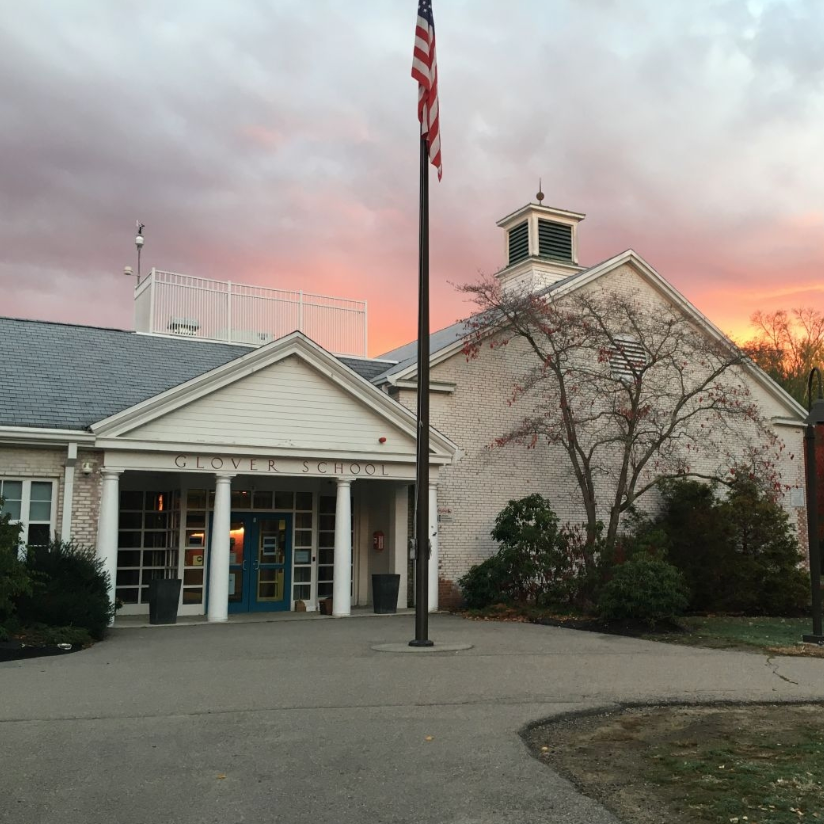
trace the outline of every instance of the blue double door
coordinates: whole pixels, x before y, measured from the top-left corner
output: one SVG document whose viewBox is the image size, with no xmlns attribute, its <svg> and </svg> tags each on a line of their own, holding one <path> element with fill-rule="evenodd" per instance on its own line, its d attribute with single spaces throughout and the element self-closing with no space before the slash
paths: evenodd
<svg viewBox="0 0 824 824">
<path fill-rule="evenodd" d="M 289 610 L 291 606 L 292 530 L 292 513 L 232 513 L 230 525 L 230 554 L 228 611 L 232 613 L 256 611 L 268 611 Z"/>
</svg>

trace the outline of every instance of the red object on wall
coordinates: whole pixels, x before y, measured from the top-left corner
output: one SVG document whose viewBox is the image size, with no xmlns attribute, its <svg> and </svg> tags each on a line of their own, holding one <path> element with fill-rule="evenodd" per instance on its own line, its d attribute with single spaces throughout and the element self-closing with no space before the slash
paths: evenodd
<svg viewBox="0 0 824 824">
<path fill-rule="evenodd" d="M 377 531 L 373 533 L 373 537 L 372 546 L 375 551 L 383 551 L 385 547 L 385 537 L 383 531 Z"/>
</svg>

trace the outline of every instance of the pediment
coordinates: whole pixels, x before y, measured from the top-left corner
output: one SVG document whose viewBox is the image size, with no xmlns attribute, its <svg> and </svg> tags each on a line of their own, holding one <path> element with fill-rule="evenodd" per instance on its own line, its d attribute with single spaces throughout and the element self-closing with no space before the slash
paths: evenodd
<svg viewBox="0 0 824 824">
<path fill-rule="evenodd" d="M 413 460 L 416 452 L 414 415 L 303 336 L 295 333 L 91 427 L 98 437 L 130 443 L 205 445 L 211 448 L 249 448 L 295 451 L 305 454 L 358 453 Z M 449 458 L 454 451 L 447 440 L 433 432 L 432 453 Z"/>
</svg>

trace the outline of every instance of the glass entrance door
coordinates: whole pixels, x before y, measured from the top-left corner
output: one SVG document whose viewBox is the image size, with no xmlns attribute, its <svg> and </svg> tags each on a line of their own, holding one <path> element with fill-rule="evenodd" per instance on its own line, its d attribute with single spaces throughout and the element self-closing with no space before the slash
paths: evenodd
<svg viewBox="0 0 824 824">
<path fill-rule="evenodd" d="M 268 514 L 232 513 L 230 524 L 229 613 L 255 611 L 267 611 L 288 610 L 291 605 L 291 557 L 292 513 Z"/>
</svg>

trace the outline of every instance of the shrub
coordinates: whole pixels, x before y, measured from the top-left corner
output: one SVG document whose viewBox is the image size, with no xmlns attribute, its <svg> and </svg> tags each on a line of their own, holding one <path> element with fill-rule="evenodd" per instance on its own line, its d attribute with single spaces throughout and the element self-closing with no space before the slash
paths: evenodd
<svg viewBox="0 0 824 824">
<path fill-rule="evenodd" d="M 113 605 L 109 599 L 109 576 L 93 549 L 71 542 L 63 542 L 58 540 L 44 546 L 29 547 L 26 562 L 33 584 L 32 593 L 18 598 L 18 613 L 21 621 L 28 624 L 44 624 L 56 627 L 72 626 L 85 628 L 96 639 L 101 639 L 113 615 Z"/>
<path fill-rule="evenodd" d="M 497 554 L 471 569 L 459 581 L 467 607 L 479 609 L 500 602 L 526 604 L 540 606 L 569 605 L 589 591 L 594 567 L 594 547 L 586 542 L 584 530 L 570 526 L 559 527 L 557 518 L 548 500 L 536 493 L 521 499 L 510 501 L 497 517 L 491 535 L 500 545 Z"/>
<path fill-rule="evenodd" d="M 505 566 L 498 555 L 494 555 L 483 562 L 472 567 L 459 581 L 465 604 L 469 609 L 482 609 L 498 602 L 511 600 L 508 594 L 508 576 Z"/>
<path fill-rule="evenodd" d="M 3 626 L 11 617 L 15 608 L 15 601 L 20 595 L 30 592 L 31 584 L 25 564 L 19 558 L 19 546 L 21 525 L 11 523 L 10 514 L 0 515 L 0 635 L 4 635 Z M 3 499 L 0 499 L 0 508 L 2 508 Z"/>
<path fill-rule="evenodd" d="M 689 593 L 682 574 L 676 567 L 662 558 L 639 552 L 626 562 L 616 567 L 612 578 L 604 587 L 598 603 L 599 614 L 604 618 L 611 621 L 631 620 L 640 621 L 652 626 L 659 622 L 671 620 L 684 612 L 689 602 Z"/>
<path fill-rule="evenodd" d="M 768 493 L 751 480 L 740 478 L 733 481 L 725 498 L 719 500 L 711 486 L 691 480 L 670 482 L 664 486 L 664 507 L 661 516 L 650 526 L 664 531 L 667 540 L 669 560 L 683 572 L 692 595 L 690 606 L 692 610 L 785 615 L 800 612 L 806 608 L 809 598 L 808 574 L 799 566 L 802 559 L 787 513 Z"/>
</svg>

